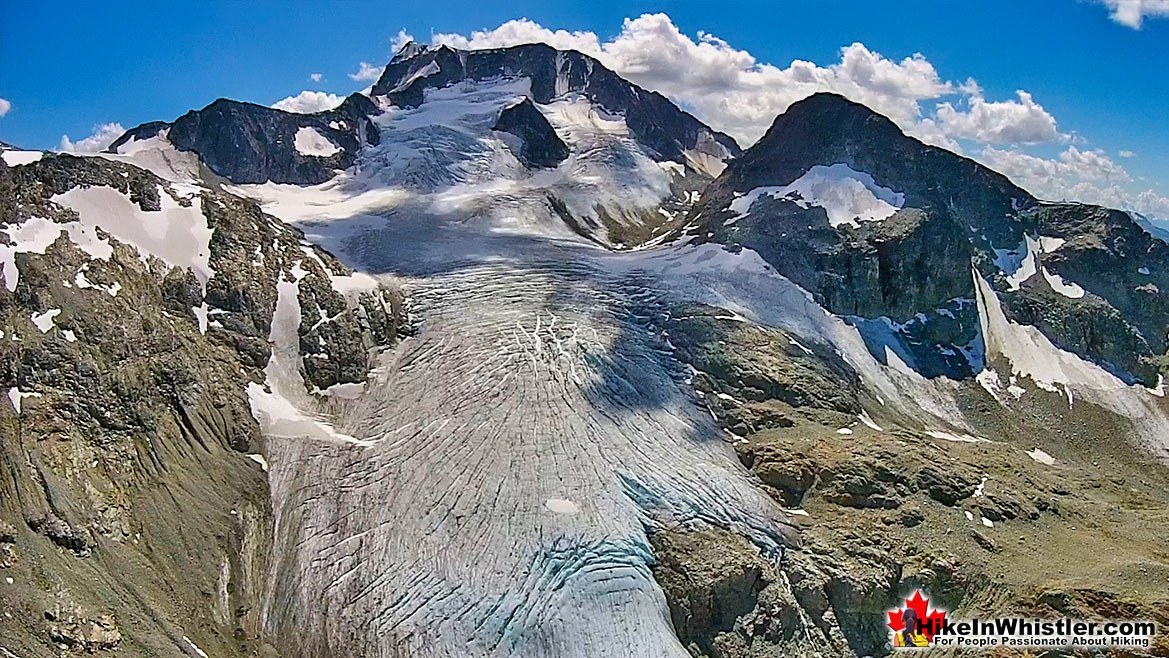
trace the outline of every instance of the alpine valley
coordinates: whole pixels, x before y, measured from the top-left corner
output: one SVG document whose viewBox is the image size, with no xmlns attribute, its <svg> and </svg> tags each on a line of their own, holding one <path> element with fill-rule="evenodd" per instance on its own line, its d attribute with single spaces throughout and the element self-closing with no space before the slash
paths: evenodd
<svg viewBox="0 0 1169 658">
<path fill-rule="evenodd" d="M 795 103 L 747 150 L 660 95 L 628 82 L 587 55 L 536 44 L 481 51 L 407 44 L 369 90 L 328 111 L 304 115 L 228 100 L 129 130 L 102 154 L 0 151 L 0 658 L 44 658 L 72 653 L 117 656 L 708 658 L 876 656 L 890 653 L 886 611 L 918 587 L 953 615 L 1150 619 L 1169 625 L 1169 408 L 1163 396 L 1169 337 L 1169 243 L 1142 216 L 1096 206 L 1046 202 L 974 161 L 916 140 L 867 107 L 825 92 Z M 1165 637 L 1138 655 L 1169 656 Z"/>
</svg>

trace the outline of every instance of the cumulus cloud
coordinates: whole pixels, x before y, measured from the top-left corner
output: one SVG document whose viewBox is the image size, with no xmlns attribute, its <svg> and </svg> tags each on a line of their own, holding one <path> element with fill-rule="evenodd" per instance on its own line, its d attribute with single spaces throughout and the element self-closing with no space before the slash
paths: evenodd
<svg viewBox="0 0 1169 658">
<path fill-rule="evenodd" d="M 1145 18 L 1165 17 L 1169 15 L 1169 0 L 1097 0 L 1109 8 L 1110 12 L 1110 18 L 1117 23 L 1135 29 L 1141 29 Z"/>
<path fill-rule="evenodd" d="M 948 102 L 939 105 L 936 112 L 938 121 L 944 132 L 957 137 L 994 144 L 1030 144 L 1055 141 L 1064 138 L 1057 129 L 1056 119 L 1032 98 L 1032 94 L 1019 90 L 1017 101 L 987 102 L 980 91 L 971 94 L 966 101 L 967 109 L 961 112 Z"/>
<path fill-rule="evenodd" d="M 0 98 L 0 117 L 4 116 L 10 111 L 12 106 L 11 102 L 3 98 Z"/>
<path fill-rule="evenodd" d="M 1137 157 L 1136 153 L 1130 150 L 1121 150 L 1117 153 L 1119 157 L 1129 159 Z"/>
<path fill-rule="evenodd" d="M 1042 199 L 1057 201 L 1076 201 L 1117 208 L 1129 209 L 1157 217 L 1169 218 L 1169 198 L 1149 189 L 1133 195 L 1127 185 L 1133 182 L 1133 177 L 1123 167 L 1099 150 L 1083 150 L 1070 146 L 1055 158 L 1044 158 L 1013 149 L 998 149 L 987 146 L 977 157 L 988 166 L 1011 178 L 1014 182 Z"/>
<path fill-rule="evenodd" d="M 125 132 L 125 128 L 118 122 L 98 124 L 94 126 L 92 135 L 74 143 L 66 134 L 62 136 L 59 147 L 61 151 L 80 153 L 96 153 L 104 150 Z"/>
<path fill-rule="evenodd" d="M 728 133 L 746 146 L 761 137 L 775 117 L 795 102 L 821 90 L 835 92 L 874 108 L 923 141 L 961 150 L 955 139 L 981 131 L 1002 143 L 1010 143 L 1018 136 L 1030 141 L 1044 141 L 1056 135 L 1054 119 L 1029 96 L 997 104 L 985 100 L 974 83 L 957 84 L 944 80 L 926 56 L 915 54 L 899 59 L 889 58 L 857 42 L 841 48 L 839 60 L 825 66 L 797 59 L 784 68 L 765 63 L 714 35 L 700 31 L 694 38 L 682 33 L 666 14 L 648 14 L 625 20 L 619 34 L 604 42 L 594 32 L 551 30 L 527 19 L 509 21 L 492 30 L 472 31 L 471 35 L 435 34 L 432 42 L 465 49 L 494 48 L 534 42 L 585 52 L 633 82 L 668 96 L 714 127 Z M 969 111 L 959 111 L 950 103 L 946 121 L 923 110 L 923 103 L 953 96 L 968 96 Z"/>
<path fill-rule="evenodd" d="M 349 78 L 356 81 L 375 81 L 381 76 L 382 69 L 364 61 L 360 63 L 358 72 L 349 74 Z"/>
<path fill-rule="evenodd" d="M 402 47 L 411 42 L 415 41 L 414 37 L 403 29 L 401 29 L 395 36 L 391 37 L 390 44 L 391 53 L 397 53 Z"/>
<path fill-rule="evenodd" d="M 318 72 L 314 72 L 309 75 L 309 80 L 313 82 L 320 82 L 323 78 L 323 74 Z"/>
<path fill-rule="evenodd" d="M 272 108 L 297 113 L 308 114 L 333 109 L 340 105 L 345 100 L 342 96 L 325 92 L 305 90 L 296 95 L 284 98 L 271 105 Z"/>
</svg>

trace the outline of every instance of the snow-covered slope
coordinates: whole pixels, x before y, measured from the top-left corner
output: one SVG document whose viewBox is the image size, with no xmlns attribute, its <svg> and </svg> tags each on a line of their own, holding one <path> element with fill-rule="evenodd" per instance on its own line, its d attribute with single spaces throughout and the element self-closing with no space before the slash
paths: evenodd
<svg viewBox="0 0 1169 658">
<path fill-rule="evenodd" d="M 765 491 L 732 450 L 743 439 L 728 432 L 693 383 L 702 373 L 681 361 L 665 323 L 679 307 L 705 303 L 759 333 L 782 328 L 805 355 L 829 354 L 857 384 L 856 406 L 827 435 L 844 442 L 855 428 L 985 444 L 985 417 L 970 413 L 971 391 L 1003 418 L 1024 404 L 1093 405 L 1143 445 L 1164 454 L 1169 427 L 1160 393 L 1095 360 L 1135 352 L 1120 340 L 1077 345 L 1075 335 L 1050 331 L 1055 319 L 1080 317 L 1080 304 L 1138 299 L 1129 278 L 1157 276 L 1164 248 L 1148 245 L 1122 281 L 1082 276 L 1091 259 L 1126 261 L 1135 234 L 1106 210 L 1085 230 L 1083 211 L 1042 205 L 1006 180 L 966 160 L 907 141 L 892 124 L 843 99 L 819 96 L 793 108 L 763 142 L 720 172 L 734 146 L 664 99 L 628 84 L 587 57 L 539 46 L 476 52 L 408 46 L 393 59 L 369 99 L 349 101 L 345 123 L 328 113 L 304 118 L 223 101 L 170 124 L 149 124 L 133 131 L 93 165 L 145 167 L 192 197 L 143 213 L 96 186 L 65 191 L 49 200 L 78 214 L 57 229 L 84 250 L 94 242 L 81 231 L 96 228 L 187 271 L 202 302 L 223 277 L 204 253 L 214 242 L 210 189 L 247 197 L 359 271 L 337 274 L 312 245 L 284 236 L 268 321 L 250 326 L 264 344 L 245 391 L 266 442 L 253 461 L 265 468 L 272 504 L 272 561 L 259 610 L 262 637 L 290 656 L 688 656 L 657 580 L 651 536 L 656 532 L 718 528 L 738 537 L 779 574 L 799 538 L 793 516 Z M 411 296 L 412 336 L 392 351 L 370 353 L 377 365 L 365 380 L 314 377 L 363 338 L 321 334 L 338 317 L 303 293 L 310 282 L 352 302 L 353 293 L 400 286 Z M 827 655 L 840 621 L 808 622 L 791 582 L 779 583 L 809 642 Z M 13 225 L 4 263 L 45 251 L 43 225 Z M 216 307 L 189 305 L 201 332 L 216 333 Z M 242 151 L 217 137 L 221 126 L 228 133 L 264 137 Z M 1158 296 L 1133 322 L 1164 321 Z M 1029 317 L 1016 300 L 1044 302 Z M 42 313 L 32 320 L 52 329 L 54 317 Z M 172 220 L 164 231 L 151 222 L 163 214 Z"/>
</svg>

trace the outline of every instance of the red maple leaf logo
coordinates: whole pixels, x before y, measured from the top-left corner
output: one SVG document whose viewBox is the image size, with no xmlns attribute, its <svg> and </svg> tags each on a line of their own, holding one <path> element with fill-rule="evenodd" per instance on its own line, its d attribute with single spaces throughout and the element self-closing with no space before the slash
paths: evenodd
<svg viewBox="0 0 1169 658">
<path fill-rule="evenodd" d="M 887 625 L 894 633 L 902 631 L 906 627 L 905 619 L 907 610 L 911 610 L 918 621 L 918 632 L 922 633 L 930 642 L 941 627 L 946 617 L 946 611 L 929 608 L 929 600 L 924 598 L 920 590 L 914 592 L 913 597 L 905 599 L 906 607 L 893 610 L 887 613 L 889 618 Z"/>
</svg>

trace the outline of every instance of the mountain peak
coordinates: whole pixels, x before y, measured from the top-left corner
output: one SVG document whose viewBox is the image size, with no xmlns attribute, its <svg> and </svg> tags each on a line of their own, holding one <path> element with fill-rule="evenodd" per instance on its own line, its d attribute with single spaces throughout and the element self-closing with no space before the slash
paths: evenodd
<svg viewBox="0 0 1169 658">
<path fill-rule="evenodd" d="M 660 159 L 687 163 L 687 153 L 697 151 L 721 161 L 739 155 L 742 149 L 730 136 L 712 129 L 659 93 L 647 90 L 622 78 L 595 59 L 578 51 L 559 50 L 542 42 L 485 50 L 460 50 L 445 45 L 415 51 L 411 57 L 401 57 L 406 47 L 391 61 L 371 90 L 372 96 L 384 96 L 395 106 L 411 108 L 424 103 L 426 90 L 442 88 L 463 81 L 481 82 L 500 78 L 529 79 L 528 95 L 535 103 L 545 104 L 569 94 L 579 94 L 609 113 L 623 115 L 631 131 L 639 142 L 656 152 Z"/>
</svg>

